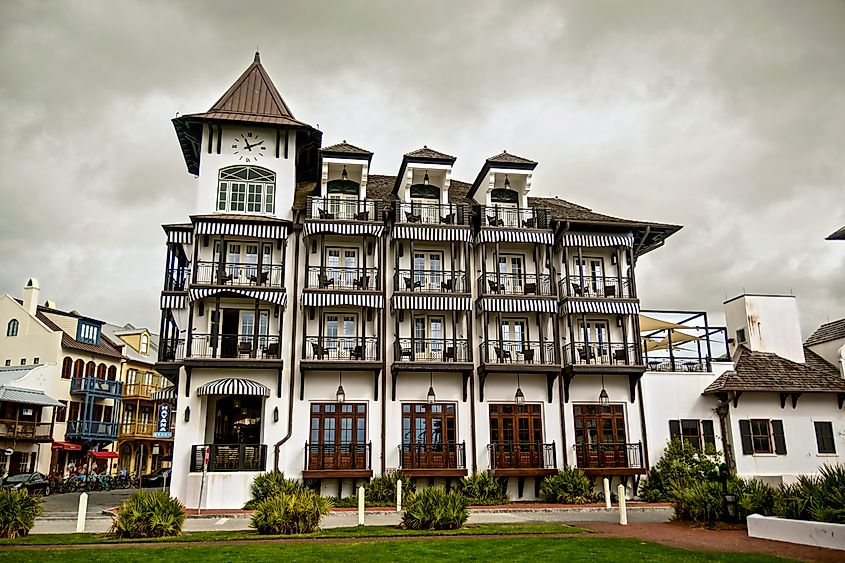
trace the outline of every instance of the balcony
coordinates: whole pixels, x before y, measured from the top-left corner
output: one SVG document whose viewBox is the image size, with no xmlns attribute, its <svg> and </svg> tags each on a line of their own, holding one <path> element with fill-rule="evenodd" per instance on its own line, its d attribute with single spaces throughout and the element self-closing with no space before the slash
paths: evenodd
<svg viewBox="0 0 845 563">
<path fill-rule="evenodd" d="M 613 276 L 582 276 L 574 275 L 563 278 L 559 283 L 561 296 L 568 297 L 597 299 L 614 298 L 635 298 L 630 278 Z"/>
<path fill-rule="evenodd" d="M 116 439 L 118 435 L 118 423 L 114 422 L 105 422 L 86 420 L 70 420 L 67 422 L 66 439 L 71 440 L 93 440 L 112 441 Z"/>
<path fill-rule="evenodd" d="M 396 222 L 408 224 L 439 225 L 470 225 L 470 215 L 466 207 L 460 204 L 410 203 L 401 202 L 397 206 Z"/>
<path fill-rule="evenodd" d="M 21 421 L 0 419 L 0 439 L 41 442 L 48 442 L 52 441 L 53 424 L 50 422 L 27 422 Z"/>
<path fill-rule="evenodd" d="M 161 340 L 159 347 L 159 362 L 173 362 L 184 357 L 184 353 L 185 339 L 170 339 L 168 340 Z"/>
<path fill-rule="evenodd" d="M 577 342 L 568 344 L 563 347 L 564 366 L 576 365 L 613 366 L 641 366 L 642 364 L 638 358 L 636 345 L 620 343 L 594 343 Z"/>
<path fill-rule="evenodd" d="M 352 199 L 309 197 L 306 206 L 306 219 L 370 222 L 383 222 L 384 218 L 383 208 L 384 202 L 377 200 L 363 199 L 365 200 Z"/>
<path fill-rule="evenodd" d="M 223 263 L 207 261 L 197 261 L 193 285 L 208 285 L 240 287 L 284 288 L 284 265 L 261 265 L 255 264 Z"/>
<path fill-rule="evenodd" d="M 494 476 L 537 476 L 554 474 L 556 470 L 556 450 L 555 443 L 524 443 L 502 442 L 489 444 L 488 449 L 490 464 L 490 469 Z"/>
<path fill-rule="evenodd" d="M 251 335 L 193 333 L 191 340 L 190 352 L 186 357 L 201 359 L 267 360 L 280 360 L 280 338 L 275 335 L 259 335 L 257 338 Z M 176 349 L 176 359 L 182 359 L 179 355 L 181 347 Z"/>
<path fill-rule="evenodd" d="M 704 357 L 685 357 L 681 356 L 663 357 L 650 357 L 646 354 L 645 361 L 648 366 L 649 371 L 658 372 L 704 373 L 712 372 L 711 359 Z"/>
<path fill-rule="evenodd" d="M 501 273 L 489 272 L 479 277 L 477 282 L 479 295 L 522 295 L 553 296 L 557 295 L 557 286 L 552 282 L 552 278 L 549 274 Z"/>
<path fill-rule="evenodd" d="M 182 292 L 187 290 L 187 286 L 189 278 L 189 270 L 185 267 L 181 267 L 167 270 L 165 274 L 164 291 Z"/>
<path fill-rule="evenodd" d="M 417 270 L 401 269 L 394 275 L 394 290 L 398 292 L 439 293 L 468 293 L 469 289 L 467 286 L 465 273 L 458 271 L 454 272 L 438 270 Z"/>
<path fill-rule="evenodd" d="M 207 471 L 212 472 L 262 472 L 266 470 L 267 445 L 263 444 L 205 444 L 192 446 L 190 472 L 203 472 L 204 458 L 207 447 L 209 451 Z"/>
<path fill-rule="evenodd" d="M 382 288 L 378 268 L 356 268 L 312 266 L 307 269 L 305 289 L 372 291 L 378 291 Z"/>
<path fill-rule="evenodd" d="M 149 399 L 153 392 L 160 390 L 162 386 L 142 383 L 125 383 L 123 390 L 123 398 L 134 397 L 145 399 Z"/>
<path fill-rule="evenodd" d="M 94 396 L 109 398 L 120 398 L 122 393 L 123 386 L 123 382 L 100 379 L 95 377 L 85 377 L 81 378 L 75 377 L 71 380 L 70 391 L 71 395 L 80 394 L 86 394 Z"/>
<path fill-rule="evenodd" d="M 481 209 L 481 223 L 482 227 L 499 227 L 515 229 L 521 229 L 525 228 L 534 229 L 549 229 L 549 215 L 546 209 L 508 207 L 496 206 L 483 206 Z"/>
<path fill-rule="evenodd" d="M 642 444 L 638 443 L 579 443 L 575 444 L 577 467 L 589 475 L 604 475 L 645 473 L 645 469 Z"/>
<path fill-rule="evenodd" d="M 380 339 L 376 337 L 367 337 L 305 336 L 305 349 L 302 356 L 304 360 L 345 362 L 346 361 L 373 362 L 380 361 Z"/>
<path fill-rule="evenodd" d="M 406 476 L 431 476 L 454 477 L 465 476 L 467 472 L 466 467 L 465 443 L 418 443 L 414 444 L 403 444 L 398 447 L 400 455 L 400 469 Z"/>
<path fill-rule="evenodd" d="M 396 342 L 395 353 L 396 361 L 402 363 L 412 363 L 416 362 L 429 363 L 471 362 L 470 348 L 467 339 L 421 339 L 401 338 Z"/>
<path fill-rule="evenodd" d="M 372 443 L 363 444 L 347 443 L 336 444 L 332 443 L 305 443 L 305 466 L 302 478 L 320 478 L 347 477 L 360 478 L 372 476 L 371 457 Z"/>
<path fill-rule="evenodd" d="M 556 351 L 556 345 L 552 342 L 528 341 L 519 342 L 491 340 L 480 344 L 481 363 L 508 365 L 556 365 L 560 364 Z"/>
<path fill-rule="evenodd" d="M 153 438 L 153 433 L 156 429 L 156 425 L 154 423 L 134 422 L 126 422 L 119 425 L 119 437 L 123 439 L 130 438 Z"/>
</svg>

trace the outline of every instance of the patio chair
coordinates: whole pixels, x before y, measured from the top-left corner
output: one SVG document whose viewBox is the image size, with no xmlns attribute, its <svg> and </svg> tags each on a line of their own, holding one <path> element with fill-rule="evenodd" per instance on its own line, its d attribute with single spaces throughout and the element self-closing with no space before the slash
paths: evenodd
<svg viewBox="0 0 845 563">
<path fill-rule="evenodd" d="M 410 212 L 405 212 L 406 220 L 409 223 L 418 223 L 422 221 L 422 215 L 420 214 L 416 214 L 416 215 Z"/>
<path fill-rule="evenodd" d="M 271 343 L 266 347 L 264 348 L 263 353 L 263 358 L 270 358 L 275 359 L 279 358 L 279 342 Z"/>
<path fill-rule="evenodd" d="M 249 276 L 249 281 L 253 283 L 258 286 L 260 285 L 264 285 L 267 283 L 269 275 L 269 271 L 264 271 L 256 275 Z"/>
<path fill-rule="evenodd" d="M 492 280 L 487 280 L 488 282 L 489 288 L 491 293 L 501 293 L 503 289 L 503 285 Z"/>
<path fill-rule="evenodd" d="M 353 281 L 353 288 L 362 289 L 369 289 L 369 283 L 370 275 L 364 275 L 359 278 L 354 280 Z"/>
<path fill-rule="evenodd" d="M 441 283 L 441 289 L 444 291 L 450 292 L 454 290 L 453 287 L 453 279 L 449 279 L 449 280 L 442 282 Z"/>
<path fill-rule="evenodd" d="M 444 352 L 443 357 L 444 361 L 456 361 L 456 358 L 455 347 L 447 347 Z"/>
<path fill-rule="evenodd" d="M 455 215 L 454 213 L 450 213 L 440 218 L 440 223 L 443 224 L 450 224 L 448 225 L 454 224 L 455 220 Z"/>
<path fill-rule="evenodd" d="M 355 213 L 354 216 L 354 220 L 359 221 L 368 221 L 369 217 L 369 211 L 360 211 L 362 212 Z"/>
<path fill-rule="evenodd" d="M 524 362 L 529 364 L 533 364 L 534 358 L 534 349 L 527 349 L 523 350 L 523 356 Z"/>
<path fill-rule="evenodd" d="M 364 356 L 363 345 L 356 345 L 350 352 L 350 358 L 357 360 L 363 360 Z"/>
<path fill-rule="evenodd" d="M 592 350 L 589 346 L 584 346 L 578 349 L 578 351 L 582 362 L 590 362 L 591 360 L 595 360 L 596 357 Z"/>
<path fill-rule="evenodd" d="M 248 342 L 240 342 L 238 345 L 238 355 L 239 357 L 244 355 L 248 356 L 252 355 L 253 348 L 252 347 L 252 343 Z"/>
<path fill-rule="evenodd" d="M 314 359 L 328 359 L 329 354 L 329 350 L 321 345 L 316 343 L 312 343 L 312 347 L 313 355 Z"/>
<path fill-rule="evenodd" d="M 401 362 L 403 358 L 407 357 L 409 361 L 413 361 L 413 356 L 412 349 L 410 348 L 402 348 L 400 351 L 400 360 Z"/>
<path fill-rule="evenodd" d="M 528 283 L 525 283 L 524 288 L 524 294 L 536 294 L 537 292 L 537 286 L 536 282 L 532 282 Z"/>
<path fill-rule="evenodd" d="M 334 278 L 328 278 L 325 274 L 321 274 L 323 275 L 320 275 L 320 283 L 319 281 L 320 288 L 324 288 L 322 289 L 328 288 L 328 286 L 334 286 L 335 282 Z"/>
<path fill-rule="evenodd" d="M 422 289 L 422 282 L 419 280 L 414 280 L 409 277 L 403 277 L 405 284 L 405 290 L 415 291 L 417 288 Z"/>
<path fill-rule="evenodd" d="M 613 350 L 613 356 L 614 362 L 627 364 L 628 362 L 627 350 L 623 348 Z"/>
<path fill-rule="evenodd" d="M 233 280 L 234 276 L 234 273 L 219 273 L 218 276 L 218 283 L 219 285 L 223 285 Z"/>
<path fill-rule="evenodd" d="M 503 350 L 502 348 L 494 346 L 494 350 L 497 358 L 497 363 L 502 363 L 507 360 L 508 361 L 512 361 L 512 357 L 511 352 L 507 350 Z"/>
<path fill-rule="evenodd" d="M 613 285 L 605 285 L 604 288 L 604 296 L 607 297 L 612 297 L 610 298 L 616 297 L 616 287 Z"/>
<path fill-rule="evenodd" d="M 527 219 L 522 221 L 522 226 L 526 228 L 534 228 L 535 226 L 535 219 L 533 218 L 529 218 Z"/>
<path fill-rule="evenodd" d="M 322 209 L 318 209 L 320 219 L 330 220 L 334 220 L 335 218 L 335 214 L 327 212 L 326 210 Z"/>
<path fill-rule="evenodd" d="M 583 287 L 580 285 L 573 283 L 571 283 L 572 288 L 574 296 L 583 296 L 584 294 Z"/>
<path fill-rule="evenodd" d="M 500 226 L 504 226 L 504 221 L 501 219 L 495 216 L 487 216 L 487 218 L 489 226 L 499 227 Z"/>
</svg>

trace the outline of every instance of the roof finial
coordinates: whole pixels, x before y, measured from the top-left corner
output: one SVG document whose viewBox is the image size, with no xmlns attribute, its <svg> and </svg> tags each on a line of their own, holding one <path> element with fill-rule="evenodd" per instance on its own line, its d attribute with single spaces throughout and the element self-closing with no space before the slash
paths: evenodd
<svg viewBox="0 0 845 563">
<path fill-rule="evenodd" d="M 254 59 L 254 63 L 260 63 L 260 55 L 258 49 L 258 47 L 256 47 L 256 50 Z"/>
</svg>

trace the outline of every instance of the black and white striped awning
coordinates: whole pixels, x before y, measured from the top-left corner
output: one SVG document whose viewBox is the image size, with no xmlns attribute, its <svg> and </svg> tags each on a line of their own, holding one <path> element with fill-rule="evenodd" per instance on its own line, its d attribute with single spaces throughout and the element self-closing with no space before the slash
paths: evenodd
<svg viewBox="0 0 845 563">
<path fill-rule="evenodd" d="M 393 230 L 392 235 L 394 239 L 438 241 L 472 242 L 472 232 L 470 227 L 459 227 L 447 225 L 438 226 L 432 225 L 396 225 Z"/>
<path fill-rule="evenodd" d="M 304 226 L 304 232 L 305 236 L 310 236 L 320 234 L 333 234 L 349 236 L 363 236 L 367 235 L 375 237 L 381 237 L 384 231 L 384 225 L 364 222 L 346 222 L 306 220 Z"/>
<path fill-rule="evenodd" d="M 259 223 L 237 222 L 220 221 L 197 219 L 195 225 L 195 232 L 199 235 L 227 235 L 266 239 L 285 239 L 288 234 L 288 225 L 281 223 Z"/>
<path fill-rule="evenodd" d="M 220 395 L 233 395 L 270 397 L 270 389 L 265 385 L 246 379 L 228 378 L 213 381 L 202 386 L 196 392 L 197 396 Z"/>
<path fill-rule="evenodd" d="M 568 232 L 563 234 L 559 246 L 582 247 L 614 247 L 619 246 L 632 247 L 634 243 L 634 238 L 633 233 L 616 234 L 614 233 L 590 233 Z"/>
<path fill-rule="evenodd" d="M 307 291 L 302 293 L 302 306 L 322 307 L 331 306 L 348 306 L 378 308 L 383 308 L 384 303 L 382 294 L 367 294 L 339 292 L 338 293 L 324 292 L 313 292 Z"/>
<path fill-rule="evenodd" d="M 192 244 L 193 240 L 193 228 L 178 229 L 166 229 L 167 233 L 167 243 Z"/>
<path fill-rule="evenodd" d="M 278 291 L 254 289 L 232 288 L 191 288 L 189 292 L 191 302 L 195 301 L 219 294 L 232 294 L 252 299 L 256 299 L 276 304 L 285 307 L 287 303 L 287 295 L 285 291 Z"/>
<path fill-rule="evenodd" d="M 154 401 L 175 401 L 177 398 L 177 391 L 175 386 L 169 386 L 157 391 L 153 392 L 151 395 L 151 399 Z"/>
<path fill-rule="evenodd" d="M 554 298 L 544 299 L 530 299 L 514 297 L 506 298 L 484 298 L 479 301 L 479 312 L 504 312 L 508 313 L 521 312 L 533 312 L 558 314 L 558 303 Z"/>
<path fill-rule="evenodd" d="M 592 313 L 615 314 L 639 314 L 639 303 L 634 301 L 589 300 L 566 300 L 563 305 L 563 311 L 567 313 Z"/>
<path fill-rule="evenodd" d="M 160 299 L 160 309 L 181 309 L 185 307 L 187 300 L 187 296 L 183 294 L 177 295 L 162 295 Z"/>
<path fill-rule="evenodd" d="M 450 310 L 465 311 L 472 309 L 471 297 L 466 297 L 446 295 L 394 295 L 392 299 L 392 308 L 395 310 L 442 310 L 446 311 Z"/>
<path fill-rule="evenodd" d="M 477 243 L 488 242 L 503 242 L 518 243 L 545 244 L 549 245 L 553 244 L 553 233 L 549 231 L 544 231 L 528 229 L 512 230 L 508 229 L 486 228 L 482 228 L 477 237 Z"/>
</svg>

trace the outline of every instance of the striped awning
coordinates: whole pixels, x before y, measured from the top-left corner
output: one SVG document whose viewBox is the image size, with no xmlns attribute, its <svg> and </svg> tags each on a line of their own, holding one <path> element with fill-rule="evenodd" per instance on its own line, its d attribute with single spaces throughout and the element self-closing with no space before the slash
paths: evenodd
<svg viewBox="0 0 845 563">
<path fill-rule="evenodd" d="M 552 298 L 546 299 L 530 299 L 514 297 L 509 297 L 505 298 L 484 298 L 479 301 L 479 311 L 484 312 L 521 312 L 558 313 L 558 302 Z"/>
<path fill-rule="evenodd" d="M 270 397 L 270 390 L 267 386 L 247 379 L 227 378 L 213 381 L 202 386 L 196 392 L 197 396 L 220 395 L 237 395 Z"/>
<path fill-rule="evenodd" d="M 563 311 L 567 313 L 593 313 L 616 314 L 639 314 L 639 303 L 634 301 L 591 300 L 570 300 L 564 302 L 563 307 Z"/>
<path fill-rule="evenodd" d="M 288 234 L 288 225 L 283 223 L 258 223 L 238 222 L 220 221 L 201 219 L 197 219 L 195 223 L 195 232 L 199 235 L 225 235 L 240 236 L 267 239 L 285 239 Z"/>
<path fill-rule="evenodd" d="M 40 390 L 27 389 L 7 386 L 0 386 L 0 401 L 34 405 L 60 407 L 62 403 L 50 397 Z"/>
<path fill-rule="evenodd" d="M 420 240 L 429 241 L 439 241 L 472 242 L 472 232 L 469 226 L 464 227 L 445 225 L 396 225 L 393 230 L 392 235 L 394 239 Z"/>
<path fill-rule="evenodd" d="M 190 301 L 195 301 L 218 294 L 233 294 L 244 297 L 272 303 L 285 307 L 287 303 L 287 296 L 286 291 L 277 291 L 256 289 L 236 288 L 191 288 L 189 292 L 190 296 Z"/>
<path fill-rule="evenodd" d="M 187 300 L 187 296 L 183 294 L 176 295 L 162 295 L 160 299 L 160 309 L 181 309 L 185 307 Z"/>
<path fill-rule="evenodd" d="M 187 228 L 173 229 L 166 229 L 167 235 L 167 243 L 192 244 L 193 240 L 193 227 L 185 227 Z"/>
<path fill-rule="evenodd" d="M 304 225 L 304 232 L 305 236 L 309 236 L 319 234 L 333 234 L 349 236 L 363 236 L 367 235 L 375 237 L 381 237 L 384 231 L 384 225 L 372 223 L 352 221 L 348 222 L 307 220 Z"/>
<path fill-rule="evenodd" d="M 161 401 L 176 400 L 177 396 L 177 391 L 175 386 L 169 386 L 157 391 L 156 391 L 151 394 L 151 399 L 154 401 Z"/>
<path fill-rule="evenodd" d="M 395 310 L 410 309 L 419 310 L 451 310 L 466 311 L 472 309 L 471 297 L 454 296 L 448 295 L 394 295 L 392 299 L 392 308 Z"/>
<path fill-rule="evenodd" d="M 634 238 L 633 233 L 616 234 L 614 233 L 590 233 L 568 232 L 563 234 L 559 246 L 586 247 L 614 247 L 619 246 L 632 247 L 634 243 Z"/>
<path fill-rule="evenodd" d="M 549 245 L 553 244 L 553 233 L 549 231 L 545 231 L 528 229 L 522 229 L 518 230 L 490 228 L 482 228 L 477 237 L 477 242 L 505 242 L 518 243 L 545 244 Z"/>
<path fill-rule="evenodd" d="M 322 307 L 329 306 L 354 306 L 359 307 L 382 308 L 384 307 L 383 295 L 379 294 L 365 294 L 340 292 L 336 293 L 328 292 L 313 292 L 307 291 L 302 293 L 302 306 Z"/>
</svg>

